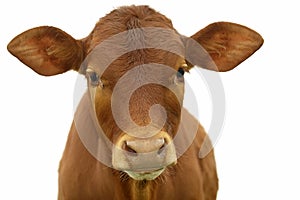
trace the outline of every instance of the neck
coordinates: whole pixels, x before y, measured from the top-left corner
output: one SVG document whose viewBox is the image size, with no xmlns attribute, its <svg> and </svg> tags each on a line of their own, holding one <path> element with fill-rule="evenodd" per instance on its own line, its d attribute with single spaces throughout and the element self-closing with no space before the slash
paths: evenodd
<svg viewBox="0 0 300 200">
<path fill-rule="evenodd" d="M 132 185 L 131 192 L 132 200 L 151 200 L 152 195 L 151 194 L 151 188 L 152 184 L 151 181 L 147 181 L 145 180 L 141 181 L 137 181 L 133 180 L 132 183 L 133 183 Z"/>
</svg>

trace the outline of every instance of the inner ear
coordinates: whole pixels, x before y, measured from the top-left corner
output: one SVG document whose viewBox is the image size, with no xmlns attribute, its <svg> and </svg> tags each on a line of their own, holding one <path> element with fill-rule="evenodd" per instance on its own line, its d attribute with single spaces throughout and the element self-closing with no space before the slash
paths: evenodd
<svg viewBox="0 0 300 200">
<path fill-rule="evenodd" d="M 84 57 L 84 54 L 81 40 L 75 40 L 74 38 L 58 28 L 46 26 L 42 26 L 40 27 L 34 28 L 26 31 L 17 36 L 8 44 L 8 48 L 9 52 L 19 59 L 19 60 L 39 74 L 47 76 L 63 73 L 71 69 L 78 70 Z"/>
<path fill-rule="evenodd" d="M 189 38 L 185 44 L 186 50 L 186 56 L 188 61 L 190 65 L 197 65 L 203 68 L 216 71 L 228 71 L 234 68 L 249 57 L 262 46 L 263 42 L 263 38 L 259 34 L 253 30 L 247 27 L 238 24 L 227 22 L 218 22 L 209 25 L 195 34 Z"/>
</svg>

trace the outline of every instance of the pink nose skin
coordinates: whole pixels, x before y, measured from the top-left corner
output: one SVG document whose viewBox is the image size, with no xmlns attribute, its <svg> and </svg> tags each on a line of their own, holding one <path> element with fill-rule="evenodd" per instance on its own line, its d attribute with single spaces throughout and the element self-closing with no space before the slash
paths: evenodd
<svg viewBox="0 0 300 200">
<path fill-rule="evenodd" d="M 124 141 L 122 148 L 124 156 L 125 156 L 129 166 L 131 166 L 130 172 L 131 171 L 140 172 L 148 172 L 155 171 L 161 169 L 165 166 L 165 162 L 167 154 L 167 148 L 168 146 L 164 138 L 159 138 L 157 139 L 141 139 L 128 141 Z"/>
<path fill-rule="evenodd" d="M 150 139 L 141 140 L 125 141 L 123 147 L 124 150 L 129 152 L 137 154 L 140 153 L 145 153 L 156 152 L 159 154 L 163 152 L 165 150 L 163 149 L 166 145 L 166 142 L 164 138 L 158 138 L 160 139 L 156 139 L 148 140 Z"/>
<path fill-rule="evenodd" d="M 175 164 L 177 160 L 175 148 L 171 138 L 162 134 L 152 138 L 147 138 L 139 139 L 125 136 L 121 138 L 113 149 L 112 162 L 114 168 L 118 170 L 123 171 L 127 173 L 133 178 L 139 180 L 146 176 L 148 177 L 144 179 L 151 179 L 155 178 L 160 175 L 167 166 Z"/>
</svg>

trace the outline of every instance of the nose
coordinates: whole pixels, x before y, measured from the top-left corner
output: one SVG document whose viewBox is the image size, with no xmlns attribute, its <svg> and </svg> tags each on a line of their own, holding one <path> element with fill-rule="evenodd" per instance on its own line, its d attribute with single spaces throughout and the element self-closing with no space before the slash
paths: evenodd
<svg viewBox="0 0 300 200">
<path fill-rule="evenodd" d="M 158 154 L 160 154 L 164 152 L 164 148 L 166 145 L 166 140 L 163 138 L 160 138 L 156 139 L 142 139 L 138 140 L 124 141 L 123 145 L 123 149 L 128 152 L 132 153 L 134 157 L 134 154 L 145 153 L 155 152 Z"/>
<path fill-rule="evenodd" d="M 153 137 L 149 138 L 136 138 L 126 135 L 122 136 L 117 142 L 113 149 L 112 160 L 113 167 L 118 170 L 128 172 L 128 171 L 132 172 L 141 173 L 147 173 L 163 169 L 168 166 L 175 164 L 177 159 L 176 154 L 175 147 L 172 141 L 172 139 L 167 133 L 162 131 L 161 133 Z"/>
</svg>

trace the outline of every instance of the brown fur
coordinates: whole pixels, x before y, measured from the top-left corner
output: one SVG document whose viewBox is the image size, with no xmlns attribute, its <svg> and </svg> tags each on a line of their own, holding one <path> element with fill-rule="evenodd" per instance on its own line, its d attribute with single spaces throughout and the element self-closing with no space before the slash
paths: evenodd
<svg viewBox="0 0 300 200">
<path fill-rule="evenodd" d="M 119 172 L 104 165 L 95 159 L 86 149 L 83 145 L 79 137 L 74 122 L 72 125 L 64 153 L 60 165 L 59 174 L 59 199 L 114 199 L 118 200 L 129 199 L 135 200 L 170 199 L 187 199 L 210 200 L 215 200 L 218 188 L 218 182 L 215 162 L 212 150 L 204 159 L 198 159 L 198 154 L 206 134 L 203 128 L 186 110 L 183 110 L 182 116 L 185 122 L 183 132 L 187 133 L 185 137 L 189 137 L 188 133 L 192 126 L 198 123 L 198 131 L 192 144 L 188 149 L 181 157 L 176 165 L 168 168 L 162 175 L 153 181 L 135 181 L 122 172 Z M 87 102 L 86 96 L 81 102 L 82 108 Z M 81 114 L 80 118 L 90 118 L 85 114 Z M 182 140 L 183 144 L 186 141 Z M 85 112 L 85 110 L 78 112 Z"/>
<path fill-rule="evenodd" d="M 177 55 L 158 48 L 147 48 L 131 51 L 121 56 L 112 62 L 102 75 L 103 88 L 97 88 L 94 102 L 95 106 L 97 121 L 104 131 L 108 139 L 116 144 L 120 137 L 125 134 L 116 124 L 112 115 L 111 102 L 112 91 L 119 80 L 124 74 L 135 67 L 151 63 L 157 63 L 172 67 L 175 72 L 186 63 L 189 64 L 187 70 L 195 65 L 208 69 L 218 71 L 227 71 L 232 69 L 251 55 L 262 45 L 263 40 L 259 34 L 249 28 L 236 24 L 225 22 L 214 23 L 196 33 L 192 37 L 197 44 L 201 44 L 208 53 L 203 55 L 203 51 L 195 52 L 194 43 L 179 36 L 169 20 L 165 16 L 146 6 L 130 6 L 117 9 L 100 19 L 89 36 L 81 40 L 76 40 L 62 30 L 52 27 L 40 27 L 29 30 L 15 37 L 8 45 L 8 50 L 22 62 L 41 75 L 56 75 L 72 69 L 84 74 L 87 66 L 81 64 L 98 44 L 117 34 L 128 31 L 127 37 L 122 43 L 109 45 L 104 51 L 109 55 L 119 48 L 129 48 L 136 45 L 145 46 L 144 33 L 140 28 L 151 27 L 156 27 L 173 30 L 175 35 L 162 39 L 161 43 L 175 48 L 183 44 L 186 55 Z M 170 199 L 175 200 L 189 199 L 206 200 L 215 200 L 217 195 L 218 181 L 213 151 L 201 160 L 198 155 L 206 134 L 201 125 L 182 107 L 183 95 L 183 87 L 176 89 L 180 97 L 178 101 L 173 93 L 166 88 L 155 84 L 148 84 L 137 89 L 130 98 L 129 106 L 130 116 L 137 125 L 144 126 L 150 123 L 149 110 L 152 105 L 159 104 L 165 108 L 167 116 L 167 121 L 162 130 L 174 138 L 178 130 L 184 133 L 176 144 L 176 150 L 192 141 L 191 145 L 178 160 L 176 165 L 170 166 L 157 178 L 151 181 L 144 180 L 138 181 L 131 178 L 124 172 L 113 169 L 96 160 L 83 144 L 82 137 L 78 132 L 79 126 L 86 127 L 84 138 L 92 139 L 93 120 L 89 114 L 90 102 L 87 93 L 82 99 L 74 118 L 60 165 L 59 170 L 59 190 L 58 199 L 63 200 L 87 199 L 142 200 Z M 142 73 L 142 68 L 133 82 L 137 82 L 150 77 Z M 154 79 L 163 80 L 170 78 L 162 72 L 158 72 Z M 106 145 L 100 146 L 93 140 L 95 146 L 105 151 Z M 193 136 L 193 129 L 197 130 L 197 135 Z M 111 152 L 105 155 L 111 159 Z M 86 63 L 94 61 L 88 58 Z M 94 60 L 100 65 L 101 60 Z M 178 125 L 183 120 L 182 126 Z"/>
</svg>

